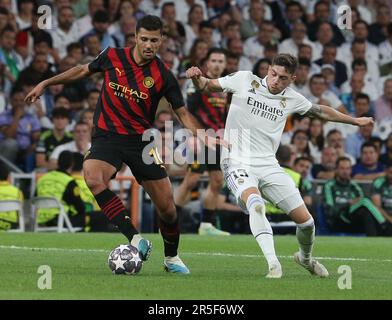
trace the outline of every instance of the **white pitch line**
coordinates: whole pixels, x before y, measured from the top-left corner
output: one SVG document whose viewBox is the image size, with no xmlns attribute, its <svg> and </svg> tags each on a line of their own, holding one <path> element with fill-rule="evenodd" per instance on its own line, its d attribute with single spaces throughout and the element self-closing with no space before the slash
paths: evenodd
<svg viewBox="0 0 392 320">
<path fill-rule="evenodd" d="M 49 251 L 72 252 L 90 252 L 107 253 L 111 250 L 97 249 L 83 249 L 61 248 L 35 247 L 17 246 L 12 245 L 10 246 L 0 245 L 0 249 L 24 250 L 35 251 Z M 236 254 L 213 252 L 182 252 L 181 255 L 189 255 L 212 256 L 234 257 L 251 258 L 262 258 L 262 255 L 240 254 Z M 324 260 L 348 261 L 371 262 L 392 262 L 392 259 L 371 259 L 365 258 L 343 257 L 314 257 L 315 259 Z M 289 259 L 293 259 L 293 256 L 287 256 L 281 255 L 277 258 Z"/>
</svg>

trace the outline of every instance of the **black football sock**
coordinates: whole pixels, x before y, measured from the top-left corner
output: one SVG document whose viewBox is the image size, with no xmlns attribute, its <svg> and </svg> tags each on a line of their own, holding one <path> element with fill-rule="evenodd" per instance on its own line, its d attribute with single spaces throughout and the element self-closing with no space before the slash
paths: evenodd
<svg viewBox="0 0 392 320">
<path fill-rule="evenodd" d="M 127 214 L 127 211 L 119 197 L 113 192 L 108 189 L 106 189 L 95 196 L 96 201 L 101 208 L 105 215 L 109 220 L 111 222 L 116 225 L 122 234 L 131 242 L 134 235 L 139 233 L 132 224 L 130 218 Z"/>
<path fill-rule="evenodd" d="M 165 257 L 169 256 L 172 257 L 176 256 L 179 244 L 180 232 L 178 217 L 174 223 L 168 223 L 159 218 L 159 225 L 161 234 L 164 241 L 164 251 Z"/>
<path fill-rule="evenodd" d="M 202 220 L 201 222 L 214 224 L 215 222 L 215 210 L 212 210 L 203 208 L 202 213 Z"/>
</svg>

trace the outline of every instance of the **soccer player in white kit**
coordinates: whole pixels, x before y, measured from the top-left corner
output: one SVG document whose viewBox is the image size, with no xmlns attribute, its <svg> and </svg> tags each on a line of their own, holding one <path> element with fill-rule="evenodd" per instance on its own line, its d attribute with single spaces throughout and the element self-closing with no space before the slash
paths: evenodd
<svg viewBox="0 0 392 320">
<path fill-rule="evenodd" d="M 265 215 L 265 205 L 262 197 L 266 198 L 286 212 L 297 225 L 296 234 L 299 245 L 299 252 L 294 253 L 294 260 L 312 274 L 321 277 L 327 277 L 329 274 L 326 268 L 312 257 L 312 251 L 315 234 L 315 225 L 312 217 L 304 204 L 303 200 L 293 181 L 279 165 L 275 157 L 287 117 L 294 113 L 305 114 L 328 121 L 340 122 L 359 126 L 363 126 L 373 122 L 372 118 L 365 117 L 355 118 L 344 114 L 328 106 L 313 104 L 289 86 L 295 79 L 295 73 L 298 65 L 297 60 L 294 56 L 287 54 L 278 54 L 269 68 L 267 76 L 263 79 L 256 76 L 249 71 L 240 71 L 218 79 L 209 79 L 203 76 L 199 68 L 193 66 L 185 72 L 198 89 L 207 92 L 221 91 L 233 93 L 225 128 L 224 140 L 231 145 L 230 150 L 222 147 L 221 164 L 227 185 L 235 196 L 239 204 L 249 216 L 250 227 L 253 235 L 261 248 L 269 267 L 267 278 L 280 278 L 282 274 L 282 269 L 275 253 L 272 229 Z"/>
</svg>

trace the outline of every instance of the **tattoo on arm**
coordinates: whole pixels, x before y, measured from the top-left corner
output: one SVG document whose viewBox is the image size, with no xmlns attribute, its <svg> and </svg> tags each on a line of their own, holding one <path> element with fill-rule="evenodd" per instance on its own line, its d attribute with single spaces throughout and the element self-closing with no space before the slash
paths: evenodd
<svg viewBox="0 0 392 320">
<path fill-rule="evenodd" d="M 307 113 L 307 116 L 312 117 L 322 118 L 323 117 L 323 113 L 320 105 L 314 104 L 312 104 L 312 106 Z"/>
</svg>

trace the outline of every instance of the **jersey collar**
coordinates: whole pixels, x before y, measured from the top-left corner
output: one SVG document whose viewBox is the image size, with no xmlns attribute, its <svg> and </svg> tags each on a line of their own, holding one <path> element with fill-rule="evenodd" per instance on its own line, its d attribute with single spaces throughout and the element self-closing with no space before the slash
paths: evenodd
<svg viewBox="0 0 392 320">
<path fill-rule="evenodd" d="M 262 77 L 261 82 L 262 86 L 266 88 L 269 91 L 267 92 L 275 96 L 282 95 L 284 95 L 287 89 L 288 88 L 286 88 L 280 92 L 276 94 L 272 94 L 269 90 L 267 84 L 267 77 L 269 76 L 267 76 L 263 78 Z"/>
</svg>

